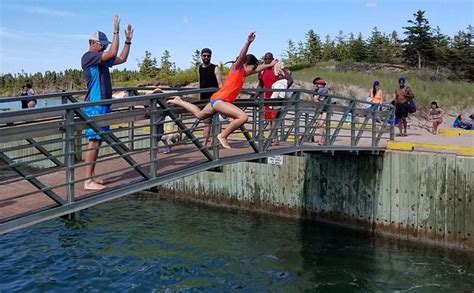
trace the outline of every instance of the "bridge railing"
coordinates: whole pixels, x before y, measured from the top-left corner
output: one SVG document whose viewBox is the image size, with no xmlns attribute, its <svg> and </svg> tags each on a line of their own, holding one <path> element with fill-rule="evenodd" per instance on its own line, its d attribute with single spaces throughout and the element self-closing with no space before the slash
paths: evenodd
<svg viewBox="0 0 474 293">
<path fill-rule="evenodd" d="M 382 143 L 393 137 L 394 108 L 390 105 L 379 105 L 350 98 L 329 95 L 318 101 L 313 100 L 313 91 L 302 89 L 279 90 L 287 93 L 287 98 L 270 100 L 263 97 L 265 92 L 275 90 L 245 89 L 235 104 L 249 115 L 248 121 L 228 138 L 233 149 L 228 150 L 220 148 L 216 136 L 228 122 L 216 114 L 212 119 L 209 147 L 204 145 L 206 125 L 182 109 L 170 105 L 165 101 L 176 96 L 190 98 L 215 89 L 169 89 L 166 93 L 141 95 L 141 91 L 154 89 L 149 87 L 119 88 L 127 92 L 129 97 L 97 102 L 80 102 L 79 98 L 86 92 L 65 92 L 40 96 L 34 98 L 61 99 L 61 105 L 0 113 L 0 186 L 4 191 L 0 197 L 0 232 L 4 232 L 54 217 L 71 213 L 104 201 L 153 187 L 164 182 L 234 162 L 250 160 L 264 160 L 268 156 L 305 151 L 368 151 L 377 152 L 384 149 Z M 92 177 L 85 177 L 84 170 L 86 164 L 82 159 L 89 148 L 84 130 L 90 128 L 100 135 L 104 143 L 97 148 L 100 152 L 95 173 Z M 106 178 L 108 189 L 96 192 L 83 190 L 84 180 Z M 84 106 L 112 105 L 113 113 L 89 117 L 83 111 Z M 275 120 L 265 119 L 266 114 L 278 108 Z M 165 147 L 172 147 L 172 152 L 167 154 L 163 152 Z M 111 125 L 110 130 L 104 131 L 101 126 Z M 7 100 L 21 102 L 22 97 Z M 206 102 L 194 102 L 203 107 Z"/>
</svg>

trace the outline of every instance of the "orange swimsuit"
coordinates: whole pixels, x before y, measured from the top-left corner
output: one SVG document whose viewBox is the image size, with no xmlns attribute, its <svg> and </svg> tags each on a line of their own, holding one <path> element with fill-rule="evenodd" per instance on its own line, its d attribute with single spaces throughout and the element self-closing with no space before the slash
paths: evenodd
<svg viewBox="0 0 474 293">
<path fill-rule="evenodd" d="M 212 95 L 210 100 L 222 100 L 227 102 L 232 103 L 237 99 L 237 97 L 241 91 L 245 80 L 245 72 L 243 68 L 236 70 L 231 68 L 223 85 L 222 88 Z"/>
</svg>

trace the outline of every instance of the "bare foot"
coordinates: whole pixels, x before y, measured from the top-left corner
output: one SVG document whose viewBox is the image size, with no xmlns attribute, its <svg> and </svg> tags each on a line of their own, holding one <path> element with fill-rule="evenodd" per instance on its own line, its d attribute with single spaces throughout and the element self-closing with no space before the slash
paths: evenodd
<svg viewBox="0 0 474 293">
<path fill-rule="evenodd" d="M 217 138 L 222 146 L 227 149 L 231 149 L 230 145 L 228 143 L 227 139 L 222 137 L 220 134 L 216 136 L 218 137 Z"/>
<path fill-rule="evenodd" d="M 94 180 L 86 180 L 84 183 L 84 189 L 87 190 L 102 190 L 106 188 L 106 186 L 93 181 Z"/>
<path fill-rule="evenodd" d="M 174 97 L 176 98 L 167 101 L 168 104 L 177 105 L 181 105 L 182 101 L 183 100 L 179 97 Z"/>
<path fill-rule="evenodd" d="M 94 178 L 93 181 L 99 184 L 103 185 L 105 182 L 105 180 L 101 178 Z"/>
</svg>

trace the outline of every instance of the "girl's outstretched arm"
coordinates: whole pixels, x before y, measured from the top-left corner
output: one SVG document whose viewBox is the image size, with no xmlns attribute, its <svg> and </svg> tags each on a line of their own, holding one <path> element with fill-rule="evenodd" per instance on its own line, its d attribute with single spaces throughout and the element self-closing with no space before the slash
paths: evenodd
<svg viewBox="0 0 474 293">
<path fill-rule="evenodd" d="M 250 44 L 254 41 L 256 36 L 254 31 L 248 35 L 247 40 L 243 47 L 242 48 L 236 61 L 233 66 L 234 69 L 238 69 L 242 67 L 245 63 L 246 61 L 246 57 Z"/>
</svg>

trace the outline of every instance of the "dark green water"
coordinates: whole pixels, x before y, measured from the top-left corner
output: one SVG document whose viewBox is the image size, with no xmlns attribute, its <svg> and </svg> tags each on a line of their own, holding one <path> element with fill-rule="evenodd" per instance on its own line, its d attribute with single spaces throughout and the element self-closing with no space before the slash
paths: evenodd
<svg viewBox="0 0 474 293">
<path fill-rule="evenodd" d="M 328 292 L 404 291 L 409 292 L 461 292 L 474 290 L 474 255 L 395 241 L 388 239 L 375 239 L 369 235 L 339 228 L 264 215 L 178 203 L 167 200 L 138 199 L 134 197 L 107 203 L 82 212 L 80 221 L 56 220 L 0 236 L 0 291 L 101 292 L 169 292 L 184 291 L 229 292 L 297 292 L 301 291 Z"/>
</svg>

